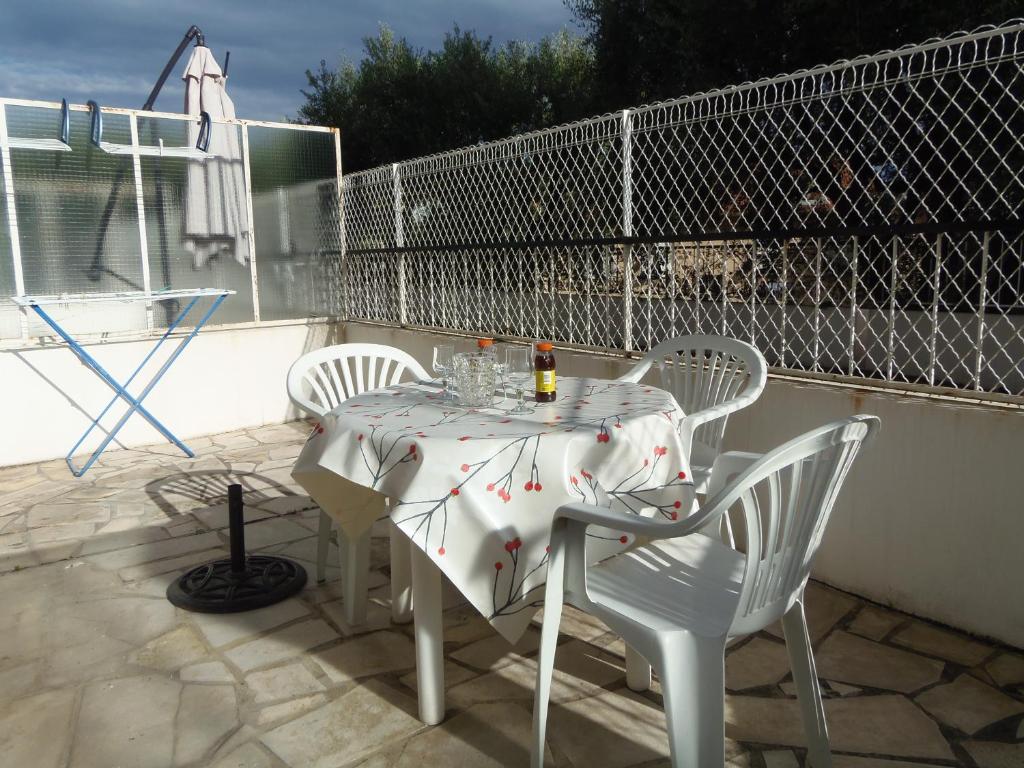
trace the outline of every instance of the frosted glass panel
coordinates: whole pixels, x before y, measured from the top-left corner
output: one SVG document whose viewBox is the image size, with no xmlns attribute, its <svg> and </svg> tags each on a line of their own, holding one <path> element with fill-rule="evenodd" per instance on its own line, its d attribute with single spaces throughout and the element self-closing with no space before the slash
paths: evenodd
<svg viewBox="0 0 1024 768">
<path fill-rule="evenodd" d="M 70 119 L 72 153 L 11 148 L 17 217 L 26 294 L 88 293 L 143 290 L 142 263 L 131 157 L 110 155 L 89 143 L 90 115 L 85 112 L 71 112 Z M 114 332 L 147 328 L 145 306 L 138 304 L 70 305 L 60 312 L 62 320 L 72 332 Z M 61 114 L 56 108 L 6 106 L 8 135 L 21 138 L 54 138 Z M 130 144 L 129 116 L 105 113 L 103 121 L 103 141 Z M 29 312 L 31 335 L 52 334 L 48 327 Z"/>
<path fill-rule="evenodd" d="M 340 232 L 335 145 L 333 134 L 250 126 L 249 131 L 250 164 L 252 180 L 257 272 L 259 283 L 261 320 L 304 318 L 339 314 L 340 304 Z"/>
<path fill-rule="evenodd" d="M 214 323 L 248 322 L 254 320 L 248 232 L 240 127 L 236 125 L 213 124 L 209 149 L 212 158 L 204 161 L 166 157 L 141 157 L 143 193 L 151 283 L 154 290 L 208 287 L 233 289 L 238 293 L 226 299 L 213 318 Z M 195 122 L 140 116 L 138 124 L 140 146 L 194 147 L 196 136 Z M 154 311 L 154 324 L 166 325 L 174 309 L 169 302 Z M 189 317 L 198 320 L 198 313 Z"/>
<path fill-rule="evenodd" d="M 200 121 L 135 113 L 138 147 L 132 147 L 132 116 L 103 111 L 101 148 L 91 144 L 92 112 L 75 106 L 70 113 L 70 152 L 37 146 L 10 148 L 12 200 L 0 196 L 0 338 L 20 337 L 22 312 L 7 298 L 15 293 L 13 256 L 5 210 L 14 201 L 26 295 L 90 294 L 221 287 L 233 291 L 212 319 L 214 325 L 254 321 L 254 278 L 258 278 L 262 319 L 271 320 L 337 315 L 340 309 L 340 233 L 335 138 L 330 132 L 250 126 L 252 180 L 247 178 L 242 125 L 212 123 L 207 154 L 195 154 Z M 128 332 L 166 327 L 184 303 L 155 302 L 150 313 L 144 303 L 66 303 L 49 305 L 49 311 L 72 335 Z M 4 104 L 9 139 L 56 139 L 62 113 L 57 107 Z M 32 312 L 26 313 L 30 336 L 55 333 Z M 197 321 L 213 299 L 202 299 L 184 325 Z M 256 215 L 249 216 L 251 199 Z"/>
</svg>

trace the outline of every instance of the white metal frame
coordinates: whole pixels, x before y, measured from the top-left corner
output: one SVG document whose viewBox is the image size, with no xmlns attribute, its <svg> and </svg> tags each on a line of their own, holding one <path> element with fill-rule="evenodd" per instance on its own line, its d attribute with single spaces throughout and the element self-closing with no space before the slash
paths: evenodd
<svg viewBox="0 0 1024 768">
<path fill-rule="evenodd" d="M 250 223 L 249 256 L 253 304 L 253 321 L 240 323 L 220 323 L 209 326 L 207 332 L 224 329 L 238 329 L 333 321 L 336 317 L 301 318 L 290 320 L 265 322 L 260 317 L 259 294 L 248 138 L 248 128 L 252 126 L 330 134 L 334 135 L 339 201 L 341 196 L 340 133 L 337 128 L 245 119 L 210 118 L 213 124 L 241 126 L 246 212 Z M 15 293 L 20 296 L 26 295 L 10 149 L 29 149 L 55 151 L 71 151 L 58 140 L 24 139 L 9 136 L 6 115 L 7 105 L 61 110 L 61 102 L 10 98 L 0 98 L 0 160 L 3 170 L 3 191 L 7 205 L 7 220 L 0 225 L 7 227 L 10 237 Z M 194 115 L 109 107 L 101 107 L 101 114 L 128 115 L 132 143 L 128 145 L 110 144 L 102 148 L 109 153 L 133 155 L 132 167 L 140 241 L 140 256 L 144 291 L 152 290 L 149 264 L 142 177 L 140 157 L 147 155 L 181 156 L 193 159 L 210 156 L 203 153 L 195 153 L 188 147 L 147 147 L 140 144 L 138 133 L 138 118 L 156 118 L 194 123 Z M 147 329 L 116 334 L 113 338 L 109 333 L 81 334 L 80 341 L 87 343 L 144 339 L 165 331 L 154 327 L 151 305 L 147 309 Z M 0 339 L 0 349 L 21 348 L 32 345 L 34 340 L 29 334 L 28 316 L 22 306 L 20 321 L 20 338 Z M 90 113 L 90 108 L 83 104 L 68 104 L 68 111 Z"/>
</svg>

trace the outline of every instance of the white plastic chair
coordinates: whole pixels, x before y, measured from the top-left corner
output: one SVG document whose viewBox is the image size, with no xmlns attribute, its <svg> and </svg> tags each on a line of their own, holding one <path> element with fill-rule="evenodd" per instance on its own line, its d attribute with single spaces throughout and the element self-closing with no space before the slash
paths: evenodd
<svg viewBox="0 0 1024 768">
<path fill-rule="evenodd" d="M 560 507 L 553 522 L 534 710 L 533 768 L 542 768 L 548 703 L 562 603 L 568 603 L 603 620 L 656 669 L 662 682 L 673 768 L 707 768 L 724 765 L 724 652 L 729 638 L 757 632 L 781 617 L 809 749 L 809 764 L 817 768 L 831 768 L 828 734 L 804 612 L 804 591 L 811 564 L 841 486 L 862 443 L 878 429 L 879 419 L 861 414 L 815 429 L 760 457 L 723 455 L 724 462 L 716 463 L 713 485 L 721 487 L 724 464 L 731 472 L 746 464 L 736 480 L 720 491 L 714 489 L 701 509 L 682 521 L 667 523 L 579 503 Z M 585 532 L 590 524 L 646 535 L 653 542 L 587 569 Z M 744 522 L 743 552 L 698 531 L 732 512 Z"/>
<path fill-rule="evenodd" d="M 685 415 L 680 428 L 680 434 L 689 459 L 696 493 L 706 493 L 711 466 L 720 452 L 728 415 L 753 403 L 765 388 L 767 377 L 767 363 L 762 354 L 750 344 L 725 336 L 685 335 L 668 340 L 652 348 L 637 365 L 618 379 L 638 383 L 652 366 L 657 366 L 663 389 L 672 393 Z"/>
<path fill-rule="evenodd" d="M 352 343 L 332 346 L 309 352 L 298 359 L 290 368 L 287 378 L 287 389 L 290 399 L 298 408 L 315 417 L 322 417 L 345 400 L 362 392 L 398 383 L 407 372 L 413 378 L 428 379 L 430 375 L 412 356 L 402 350 L 384 345 Z M 366 613 L 366 597 L 369 562 L 370 532 L 355 540 L 349 540 L 339 528 L 338 535 L 342 561 L 345 612 L 350 624 L 364 624 Z M 392 612 L 396 621 L 409 621 L 411 613 L 408 539 L 392 525 L 391 535 L 392 587 Z M 333 522 L 330 516 L 321 511 L 319 521 L 317 559 L 317 582 L 324 582 L 326 574 L 326 564 Z"/>
</svg>

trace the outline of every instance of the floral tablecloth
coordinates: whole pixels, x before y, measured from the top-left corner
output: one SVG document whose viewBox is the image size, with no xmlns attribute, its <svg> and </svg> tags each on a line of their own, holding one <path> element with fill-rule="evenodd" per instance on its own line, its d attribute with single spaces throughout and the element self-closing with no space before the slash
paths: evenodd
<svg viewBox="0 0 1024 768">
<path fill-rule="evenodd" d="M 512 401 L 503 401 L 493 408 L 467 409 L 443 402 L 436 381 L 401 384 L 351 397 L 315 425 L 295 465 L 292 476 L 352 537 L 361 534 L 375 521 L 366 504 L 352 503 L 353 482 L 389 497 L 391 519 L 429 556 L 463 594 L 511 642 L 519 638 L 542 603 L 550 525 L 557 506 L 572 501 L 586 501 L 672 520 L 688 513 L 693 499 L 687 456 L 683 456 L 677 430 L 683 414 L 669 393 L 648 386 L 619 381 L 559 378 L 557 402 L 536 405 L 531 415 L 511 416 Z M 631 538 L 619 532 L 591 528 L 587 555 L 596 560 L 628 546 Z"/>
</svg>

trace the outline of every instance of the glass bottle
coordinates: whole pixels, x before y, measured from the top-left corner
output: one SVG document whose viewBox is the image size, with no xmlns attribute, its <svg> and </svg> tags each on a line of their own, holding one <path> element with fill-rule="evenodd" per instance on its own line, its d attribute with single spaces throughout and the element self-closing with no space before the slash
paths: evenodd
<svg viewBox="0 0 1024 768">
<path fill-rule="evenodd" d="M 556 365 L 553 351 L 553 345 L 549 342 L 541 342 L 536 345 L 536 354 L 534 363 L 536 391 L 535 398 L 537 403 L 548 403 L 556 401 Z"/>
</svg>

